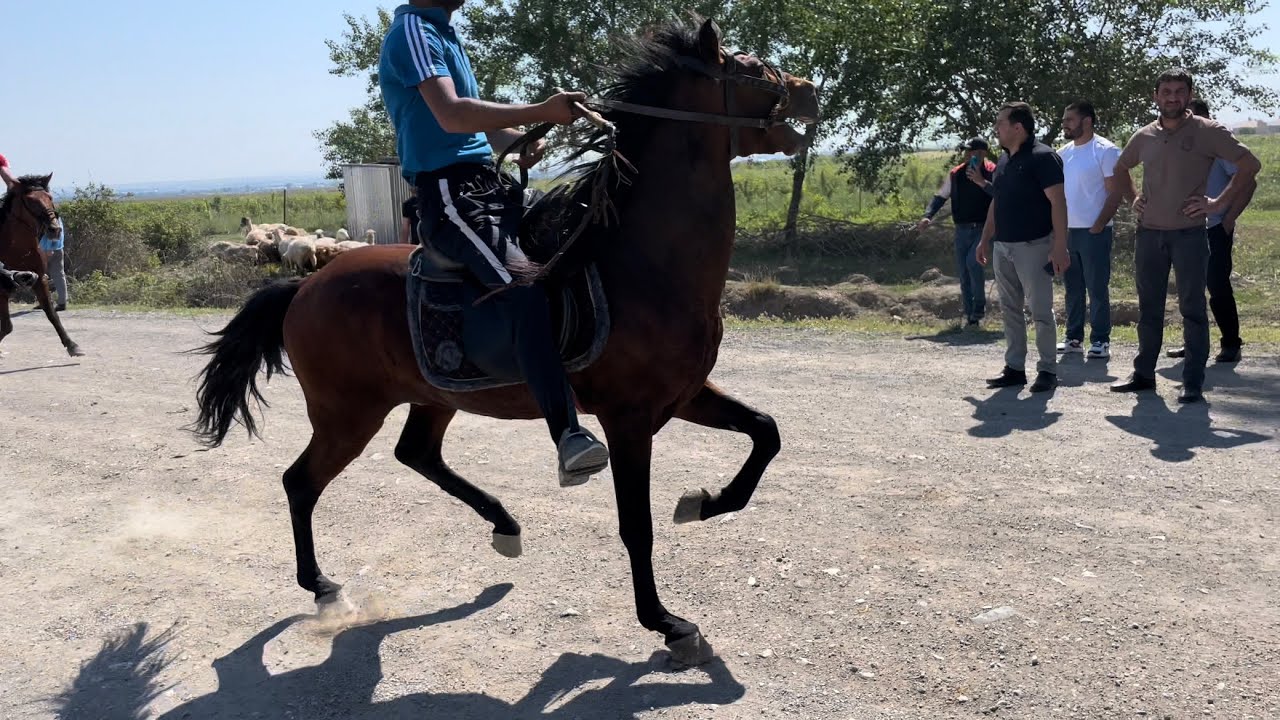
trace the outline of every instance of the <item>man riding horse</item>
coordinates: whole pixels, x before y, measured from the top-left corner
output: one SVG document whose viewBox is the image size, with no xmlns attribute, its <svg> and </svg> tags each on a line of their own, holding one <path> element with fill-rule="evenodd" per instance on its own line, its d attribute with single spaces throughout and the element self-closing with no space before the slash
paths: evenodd
<svg viewBox="0 0 1280 720">
<path fill-rule="evenodd" d="M 416 187 L 419 206 L 419 235 L 425 247 L 466 268 L 472 278 L 489 290 L 504 290 L 484 301 L 497 304 L 505 317 L 512 319 L 518 368 L 532 391 L 558 449 L 561 485 L 579 485 L 608 466 L 609 450 L 578 423 L 573 394 L 552 331 L 547 293 L 540 284 L 513 284 L 512 272 L 529 271 L 531 264 L 516 243 L 516 233 L 523 211 L 520 194 L 501 178 L 493 160 L 494 146 L 503 151 L 522 135 L 515 127 L 537 123 L 571 124 L 577 117 L 573 104 L 586 99 L 584 94 L 561 92 L 538 104 L 512 105 L 482 101 L 478 96 L 478 82 L 450 18 L 464 0 L 414 0 L 396 9 L 394 19 L 382 46 L 379 71 L 382 96 L 397 133 L 397 149 L 404 179 Z M 516 160 L 526 168 L 540 160 L 546 144 L 540 139 Z"/>
</svg>

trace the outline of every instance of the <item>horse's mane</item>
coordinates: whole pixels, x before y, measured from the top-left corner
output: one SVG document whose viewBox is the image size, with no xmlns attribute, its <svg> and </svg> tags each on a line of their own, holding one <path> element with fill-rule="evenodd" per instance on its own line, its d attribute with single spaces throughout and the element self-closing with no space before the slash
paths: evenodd
<svg viewBox="0 0 1280 720">
<path fill-rule="evenodd" d="M 17 198 L 33 191 L 49 191 L 46 176 L 25 175 L 17 179 L 17 185 L 6 193 L 0 201 L 0 226 L 4 223 Z"/>
<path fill-rule="evenodd" d="M 625 200 L 632 174 L 627 162 L 618 158 L 636 157 L 647 141 L 657 120 L 647 116 L 606 110 L 603 115 L 616 126 L 616 153 L 601 154 L 600 158 L 584 159 L 588 153 L 606 148 L 607 134 L 603 131 L 596 131 L 574 144 L 575 149 L 566 160 L 571 166 L 556 179 L 561 182 L 539 201 L 526 218 L 524 243 L 536 261 L 545 261 L 567 235 L 580 225 L 588 213 L 594 215 L 575 248 L 575 256 L 585 253 Z M 598 67 L 605 84 L 598 94 L 602 98 L 635 104 L 666 107 L 673 85 L 670 74 L 679 67 L 677 58 L 698 55 L 701 18 L 693 17 L 690 22 L 675 20 L 655 28 L 641 36 L 618 37 L 612 41 L 620 60 L 617 64 Z"/>
</svg>

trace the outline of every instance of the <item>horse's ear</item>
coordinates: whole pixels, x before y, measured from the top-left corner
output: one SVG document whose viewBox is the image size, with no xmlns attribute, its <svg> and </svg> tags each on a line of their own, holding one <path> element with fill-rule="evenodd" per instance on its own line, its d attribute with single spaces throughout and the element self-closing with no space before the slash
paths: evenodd
<svg viewBox="0 0 1280 720">
<path fill-rule="evenodd" d="M 51 181 L 54 173 L 51 173 L 41 178 L 41 184 L 47 189 L 51 189 Z"/>
<path fill-rule="evenodd" d="M 706 19 L 700 28 L 699 41 L 700 54 L 703 61 L 713 66 L 718 66 L 720 62 L 720 55 L 722 43 L 722 32 L 713 19 Z"/>
</svg>

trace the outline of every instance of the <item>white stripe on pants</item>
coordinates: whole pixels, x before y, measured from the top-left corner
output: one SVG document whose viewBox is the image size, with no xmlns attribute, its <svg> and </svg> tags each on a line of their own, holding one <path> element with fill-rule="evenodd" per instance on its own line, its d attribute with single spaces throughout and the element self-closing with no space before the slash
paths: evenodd
<svg viewBox="0 0 1280 720">
<path fill-rule="evenodd" d="M 1019 243 L 993 242 L 994 270 L 1001 308 L 1007 345 L 1005 365 L 1015 370 L 1025 370 L 1028 346 L 1026 325 L 1023 309 L 1025 305 L 1030 307 L 1036 330 L 1036 345 L 1039 356 L 1036 371 L 1057 373 L 1056 324 L 1053 306 L 1053 277 L 1043 269 L 1049 260 L 1050 237 L 1046 237 L 1029 242 Z"/>
</svg>

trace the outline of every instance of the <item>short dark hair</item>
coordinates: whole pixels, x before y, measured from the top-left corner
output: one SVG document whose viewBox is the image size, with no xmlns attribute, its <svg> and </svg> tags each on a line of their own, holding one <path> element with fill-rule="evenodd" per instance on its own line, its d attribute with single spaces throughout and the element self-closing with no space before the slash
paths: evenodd
<svg viewBox="0 0 1280 720">
<path fill-rule="evenodd" d="M 1097 118 L 1094 106 L 1088 101 L 1081 100 L 1070 104 L 1066 107 L 1065 111 L 1074 111 L 1080 116 L 1089 118 L 1095 127 L 1097 124 Z"/>
<path fill-rule="evenodd" d="M 1034 116 L 1031 106 L 1024 102 L 1007 102 L 1000 110 L 1000 112 L 1008 112 L 1008 118 L 1011 123 L 1016 123 L 1023 126 L 1029 136 L 1034 136 L 1035 132 L 1035 125 Z"/>
<path fill-rule="evenodd" d="M 1205 118 L 1211 118 L 1210 109 L 1206 101 L 1200 98 L 1194 98 L 1188 102 L 1188 107 L 1193 114 Z"/>
<path fill-rule="evenodd" d="M 1157 91 L 1162 84 L 1173 82 L 1180 82 L 1185 83 L 1189 91 L 1194 90 L 1194 84 L 1191 74 L 1185 69 L 1181 67 L 1174 67 L 1163 72 L 1157 79 L 1155 85 Z"/>
</svg>

